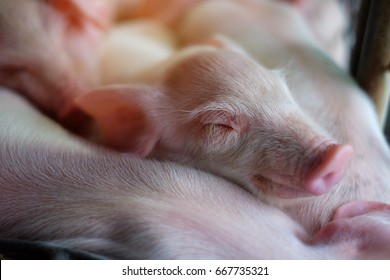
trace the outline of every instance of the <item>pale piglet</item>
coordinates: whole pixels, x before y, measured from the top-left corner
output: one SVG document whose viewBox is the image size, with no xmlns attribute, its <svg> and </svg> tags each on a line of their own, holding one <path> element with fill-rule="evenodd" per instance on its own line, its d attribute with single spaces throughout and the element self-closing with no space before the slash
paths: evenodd
<svg viewBox="0 0 390 280">
<path fill-rule="evenodd" d="M 16 90 L 30 99 L 37 107 L 66 125 L 75 120 L 68 120 L 69 112 L 73 110 L 72 101 L 75 97 L 94 87 L 104 84 L 129 82 L 136 75 L 170 56 L 175 50 L 177 42 L 173 33 L 160 21 L 149 19 L 121 22 L 114 25 L 115 14 L 125 5 L 121 1 L 91 0 L 86 1 L 72 0 L 49 0 L 45 1 L 33 0 L 1 0 L 0 23 L 0 32 L 5 35 L 0 39 L 0 84 Z M 142 1 L 137 4 L 138 9 L 142 10 L 144 6 L 151 6 L 146 1 Z M 127 5 L 132 5 L 130 0 Z"/>
<path fill-rule="evenodd" d="M 118 23 L 110 28 L 106 33 L 103 40 L 99 56 L 100 80 L 100 84 L 121 84 L 131 82 L 141 73 L 145 72 L 170 56 L 176 51 L 177 46 L 176 37 L 172 31 L 158 21 L 149 19 L 150 20 L 135 20 Z"/>
<path fill-rule="evenodd" d="M 115 5 L 116 16 L 118 20 L 143 19 L 151 19 L 156 20 L 165 25 L 170 26 L 175 26 L 180 23 L 180 21 L 192 7 L 204 0 L 158 0 L 160 1 L 152 0 L 114 0 Z"/>
<path fill-rule="evenodd" d="M 0 89 L 0 165 L 0 237 L 47 241 L 116 258 L 157 258 L 162 259 L 185 258 L 310 258 L 318 254 L 311 252 L 298 237 L 306 232 L 281 212 L 259 203 L 253 196 L 231 183 L 203 172 L 171 163 L 140 159 L 130 155 L 124 155 L 96 147 L 73 136 L 39 112 L 15 93 Z M 291 246 L 297 246 L 297 250 L 291 250 Z"/>
<path fill-rule="evenodd" d="M 373 206 L 368 212 L 377 211 L 357 218 L 362 221 L 380 216 L 375 222 L 376 226 L 369 238 L 363 237 L 353 230 L 349 231 L 330 224 L 332 234 L 319 233 L 313 241 L 305 230 L 280 210 L 267 206 L 242 189 L 225 180 L 200 171 L 172 163 L 145 160 L 96 147 L 75 137 L 40 113 L 14 92 L 0 89 L 0 221 L 0 238 L 11 238 L 42 241 L 102 255 L 109 258 L 130 259 L 318 259 L 390 258 L 388 248 L 375 246 L 377 240 L 388 240 L 388 205 Z M 351 219 L 359 213 L 351 213 L 344 221 Z M 339 230 L 343 232 L 342 238 L 336 234 Z"/>
<path fill-rule="evenodd" d="M 266 195 L 287 198 L 293 198 L 324 194 L 330 190 L 342 177 L 352 150 L 350 146 L 339 143 L 306 116 L 292 97 L 284 78 L 280 72 L 267 70 L 237 48 L 222 48 L 211 46 L 220 44 L 219 38 L 212 38 L 209 46 L 190 47 L 178 53 L 138 78 L 139 84 L 101 88 L 79 96 L 75 102 L 78 107 L 93 117 L 99 125 L 107 144 L 120 150 L 135 153 L 143 157 L 149 156 L 160 159 L 168 159 L 202 168 L 229 179 L 256 193 L 260 190 Z"/>
<path fill-rule="evenodd" d="M 388 183 L 390 179 L 390 150 L 378 123 L 372 103 L 367 96 L 356 84 L 349 75 L 337 67 L 327 54 L 321 51 L 320 44 L 311 33 L 303 18 L 295 8 L 282 4 L 277 1 L 253 0 L 220 1 L 216 0 L 206 2 L 193 9 L 181 26 L 181 35 L 184 42 L 191 43 L 202 42 L 216 34 L 222 34 L 231 40 L 230 44 L 239 44 L 256 60 L 270 69 L 281 69 L 285 76 L 292 97 L 304 113 L 306 121 L 312 121 L 322 128 L 324 132 L 337 142 L 346 143 L 353 147 L 354 153 L 341 180 L 330 192 L 319 197 L 311 197 L 304 199 L 280 199 L 264 196 L 261 185 L 259 185 L 259 197 L 266 198 L 269 202 L 282 208 L 308 229 L 315 231 L 330 219 L 335 209 L 346 202 L 359 199 L 390 202 L 390 189 Z M 230 20 L 226 21 L 227 16 Z"/>
<path fill-rule="evenodd" d="M 319 119 L 311 118 L 312 111 L 307 109 L 294 94 L 301 91 L 295 88 L 297 83 L 287 86 L 280 71 L 270 71 L 256 63 L 239 47 L 219 39 L 211 40 L 214 45 L 228 45 L 226 50 L 213 47 L 190 48 L 168 59 L 152 71 L 148 71 L 134 79 L 143 85 L 120 88 L 111 88 L 88 92 L 95 78 L 86 77 L 95 75 L 96 51 L 96 42 L 100 42 L 104 30 L 86 15 L 80 20 L 70 21 L 70 26 L 60 17 L 58 29 L 43 24 L 53 16 L 64 14 L 64 8 L 55 1 L 48 6 L 39 6 L 37 1 L 27 1 L 19 0 L 12 5 L 10 1 L 3 1 L 4 12 L 1 19 L 6 23 L 7 16 L 17 13 L 17 8 L 25 7 L 27 20 L 31 18 L 33 31 L 50 30 L 39 37 L 29 40 L 38 46 L 32 49 L 34 55 L 22 52 L 24 40 L 34 33 L 20 27 L 20 31 L 5 37 L 6 46 L 16 45 L 15 53 L 23 57 L 6 55 L 3 74 L 2 82 L 22 91 L 43 109 L 63 118 L 74 108 L 73 98 L 77 99 L 78 106 L 96 119 L 109 145 L 141 155 L 183 162 L 208 170 L 228 178 L 252 191 L 263 199 L 285 208 L 286 201 L 279 198 L 295 198 L 326 193 L 341 179 L 352 151 L 351 147 L 345 144 L 352 140 L 338 136 L 324 124 L 328 116 Z M 183 33 L 201 37 L 208 32 L 213 34 L 223 26 L 222 32 L 238 34 L 247 40 L 250 53 L 255 49 L 257 59 L 266 57 L 265 66 L 276 60 L 267 50 L 278 54 L 279 64 L 291 53 L 281 50 L 298 40 L 306 44 L 314 42 L 297 12 L 285 5 L 282 10 L 283 17 L 272 17 L 267 7 L 258 9 L 262 1 L 210 1 L 201 5 L 206 11 L 205 21 L 197 22 L 196 9 L 182 28 L 191 30 L 191 20 L 195 20 L 195 32 Z M 311 228 L 326 220 L 334 209 L 324 210 L 320 207 L 307 219 L 309 203 L 294 205 L 297 200 L 293 200 L 293 205 L 289 212 Z M 220 5 L 221 11 L 228 11 L 232 18 L 239 17 L 240 25 L 232 21 L 221 23 L 221 13 L 215 12 L 213 4 Z M 298 35 L 279 29 L 282 23 L 277 24 L 281 18 L 292 24 L 296 30 L 304 30 Z M 87 76 L 69 70 L 79 63 L 83 65 L 85 59 L 93 62 L 81 72 Z M 56 54 L 55 50 L 64 55 L 64 64 L 51 63 Z M 76 5 L 65 8 L 80 16 L 82 8 L 77 8 L 77 1 L 68 1 Z M 282 44 L 277 40 L 262 40 L 261 34 L 268 34 L 267 38 L 282 38 Z M 11 76 L 13 64 L 17 62 L 19 66 Z M 314 105 L 322 107 L 323 101 L 315 100 Z M 209 24 L 207 32 L 196 32 Z M 73 55 L 79 42 L 83 47 Z M 41 11 L 47 11 L 46 17 L 39 17 Z M 92 43 L 92 52 L 84 48 Z M 263 31 L 260 24 L 269 24 Z M 69 38 L 69 45 L 60 43 Z M 5 23 L 4 30 L 11 31 Z M 46 44 L 52 39 L 56 44 Z M 293 87 L 293 97 L 288 87 Z M 29 63 L 31 57 L 38 60 Z M 292 79 L 287 71 L 286 79 Z M 83 59 L 74 59 L 79 54 Z M 343 197 L 338 203 L 346 202 Z M 270 3 L 270 7 L 279 5 Z M 353 192 L 349 197 L 354 198 Z"/>
<path fill-rule="evenodd" d="M 349 30 L 351 24 L 345 9 L 338 0 L 273 0 L 276 1 L 284 2 L 293 6 L 303 17 L 308 27 L 312 32 L 315 38 L 320 44 L 323 49 L 329 54 L 340 67 L 347 69 L 349 58 L 349 52 L 351 48 L 351 43 L 347 33 Z"/>
</svg>

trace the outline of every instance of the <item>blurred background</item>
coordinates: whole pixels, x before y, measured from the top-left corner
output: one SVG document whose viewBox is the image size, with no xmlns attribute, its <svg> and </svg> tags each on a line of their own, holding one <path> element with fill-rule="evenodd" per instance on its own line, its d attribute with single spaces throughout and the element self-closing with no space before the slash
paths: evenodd
<svg viewBox="0 0 390 280">
<path fill-rule="evenodd" d="M 351 17 L 351 23 L 347 35 L 350 41 L 351 50 L 350 71 L 362 87 L 369 93 L 377 107 L 378 116 L 383 126 L 388 141 L 390 142 L 390 116 L 388 112 L 390 89 L 390 1 L 382 0 L 339 0 Z"/>
</svg>

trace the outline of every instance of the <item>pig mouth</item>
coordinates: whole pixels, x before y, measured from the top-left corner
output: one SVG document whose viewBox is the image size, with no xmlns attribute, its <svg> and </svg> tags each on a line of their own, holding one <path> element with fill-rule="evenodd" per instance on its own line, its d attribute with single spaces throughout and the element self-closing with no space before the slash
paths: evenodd
<svg viewBox="0 0 390 280">
<path fill-rule="evenodd" d="M 301 198 L 315 196 L 315 195 L 309 193 L 290 186 L 284 185 L 277 183 L 272 180 L 261 175 L 256 175 L 252 177 L 251 181 L 255 186 L 258 189 L 263 193 L 270 196 L 275 196 L 284 199 L 288 199 Z"/>
</svg>

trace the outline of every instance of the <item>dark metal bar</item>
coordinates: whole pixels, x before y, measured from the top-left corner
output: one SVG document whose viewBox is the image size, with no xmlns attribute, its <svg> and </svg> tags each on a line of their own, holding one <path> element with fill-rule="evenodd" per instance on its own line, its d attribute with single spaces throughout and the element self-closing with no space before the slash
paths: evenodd
<svg viewBox="0 0 390 280">
<path fill-rule="evenodd" d="M 361 55 L 362 48 L 368 17 L 368 13 L 370 5 L 371 0 L 362 0 L 360 4 L 356 19 L 355 18 L 356 22 L 351 23 L 354 29 L 348 32 L 355 33 L 355 40 L 352 51 L 351 55 L 350 66 L 350 71 L 352 75 L 356 78 L 358 69 L 360 55 Z M 348 4 L 349 6 L 349 1 Z"/>
<path fill-rule="evenodd" d="M 390 77 L 390 1 L 386 0 L 363 0 L 362 4 L 362 8 L 368 9 L 366 22 L 356 69 L 356 77 L 359 84 L 367 91 L 374 102 L 376 107 L 379 120 L 384 125 L 388 109 L 390 89 L 389 90 Z"/>
</svg>

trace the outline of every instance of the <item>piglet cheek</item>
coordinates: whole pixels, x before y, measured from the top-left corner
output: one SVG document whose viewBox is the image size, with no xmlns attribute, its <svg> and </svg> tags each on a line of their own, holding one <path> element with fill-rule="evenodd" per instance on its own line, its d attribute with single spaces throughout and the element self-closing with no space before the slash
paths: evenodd
<svg viewBox="0 0 390 280">
<path fill-rule="evenodd" d="M 253 185 L 263 193 L 263 194 L 280 198 L 285 199 L 290 199 L 307 197 L 312 196 L 312 195 L 308 193 L 301 190 L 280 184 L 277 183 L 271 180 L 260 175 L 256 175 L 251 178 L 251 181 Z"/>
</svg>

